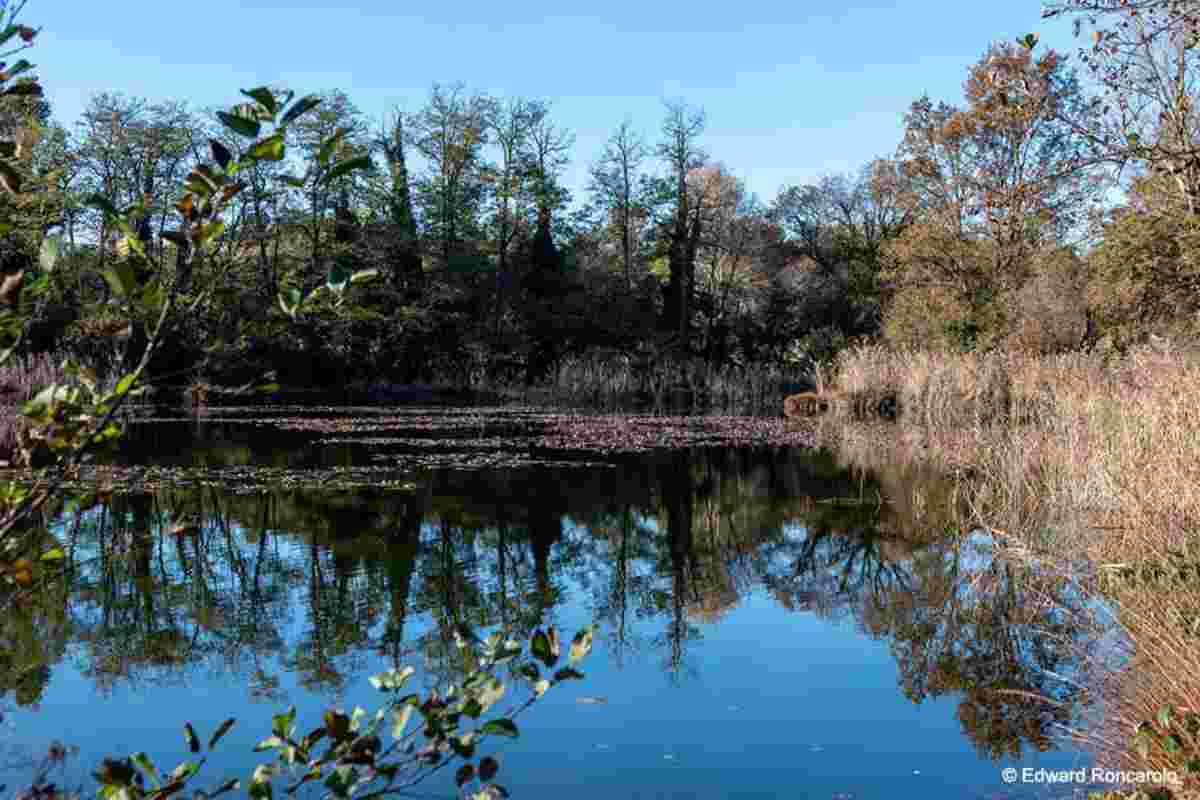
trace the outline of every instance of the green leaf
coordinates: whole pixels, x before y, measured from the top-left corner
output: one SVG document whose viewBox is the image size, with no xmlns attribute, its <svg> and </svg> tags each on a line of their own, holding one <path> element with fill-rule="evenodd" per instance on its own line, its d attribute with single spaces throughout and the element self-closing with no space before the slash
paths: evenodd
<svg viewBox="0 0 1200 800">
<path fill-rule="evenodd" d="M 574 665 L 587 656 L 591 651 L 593 639 L 593 628 L 590 626 L 580 630 L 575 636 L 569 650 L 568 663 Z"/>
<path fill-rule="evenodd" d="M 2 30 L 0 30 L 0 45 L 5 43 L 18 34 L 20 30 L 20 26 L 10 24 Z M 3 13 L 0 13 L 0 17 L 2 17 Z"/>
<path fill-rule="evenodd" d="M 471 764 L 464 764 L 456 771 L 455 778 L 456 786 L 461 787 L 469 781 L 473 779 L 475 775 L 475 767 Z"/>
<path fill-rule="evenodd" d="M 54 547 L 42 553 L 39 558 L 40 561 L 55 561 L 65 559 L 65 554 L 62 548 Z"/>
<path fill-rule="evenodd" d="M 261 127 L 259 121 L 242 116 L 223 112 L 217 112 L 218 119 L 228 128 L 242 136 L 248 138 L 257 138 Z"/>
<path fill-rule="evenodd" d="M 161 784 L 161 777 L 157 769 L 149 757 L 145 752 L 136 752 L 131 755 L 131 761 L 153 780 L 156 789 Z"/>
<path fill-rule="evenodd" d="M 335 797 L 349 797 L 349 791 L 356 778 L 356 772 L 351 766 L 343 764 L 336 767 L 328 776 L 324 784 L 327 788 L 331 789 Z"/>
<path fill-rule="evenodd" d="M 41 269 L 47 273 L 51 273 L 56 265 L 58 259 L 60 247 L 60 240 L 56 237 L 47 237 L 43 239 L 39 252 L 39 264 Z"/>
<path fill-rule="evenodd" d="M 469 759 L 474 756 L 476 746 L 473 734 L 469 733 L 463 736 L 449 736 L 447 741 L 451 748 L 460 758 Z"/>
<path fill-rule="evenodd" d="M 114 394 L 118 396 L 125 394 L 133 384 L 135 379 L 135 375 L 132 372 L 122 377 L 115 388 Z"/>
<path fill-rule="evenodd" d="M 483 734 L 503 736 L 509 738 L 518 738 L 519 732 L 515 722 L 506 718 L 487 721 L 480 730 Z"/>
<path fill-rule="evenodd" d="M 291 706 L 286 712 L 272 716 L 272 732 L 278 736 L 285 739 L 291 735 L 293 724 L 296 714 L 296 706 Z"/>
<path fill-rule="evenodd" d="M 135 284 L 135 277 L 131 265 L 124 259 L 110 265 L 104 270 L 103 275 L 113 292 L 121 298 L 127 298 L 133 291 Z"/>
<path fill-rule="evenodd" d="M 200 752 L 201 744 L 191 724 L 185 722 L 184 729 L 185 740 L 189 748 L 190 752 L 195 753 Z"/>
<path fill-rule="evenodd" d="M 210 139 L 209 142 L 213 158 L 224 171 L 232 160 L 232 154 L 224 144 L 215 139 Z"/>
<path fill-rule="evenodd" d="M 287 744 L 281 736 L 273 735 L 262 740 L 255 745 L 253 749 L 254 752 L 259 752 L 267 750 L 279 748 Z"/>
<path fill-rule="evenodd" d="M 255 100 L 260 104 L 273 116 L 277 113 L 278 109 L 275 96 L 269 88 L 264 86 L 248 90 L 241 90 L 242 94 Z"/>
<path fill-rule="evenodd" d="M 484 782 L 491 781 L 498 772 L 499 766 L 498 762 L 493 756 L 487 756 L 480 760 L 478 769 L 479 775 L 479 779 Z"/>
<path fill-rule="evenodd" d="M 5 70 L 9 80 L 10 80 L 32 69 L 34 65 L 25 59 L 20 59 L 11 67 Z"/>
<path fill-rule="evenodd" d="M 392 691 L 397 690 L 402 687 L 407 680 L 415 673 L 415 669 L 411 666 L 407 666 L 399 670 L 394 669 L 370 677 L 369 680 L 374 687 L 383 691 Z"/>
<path fill-rule="evenodd" d="M 319 105 L 323 101 L 316 95 L 307 95 L 299 100 L 293 105 L 287 109 L 280 121 L 278 127 L 285 128 L 300 116 Z"/>
<path fill-rule="evenodd" d="M 94 193 L 85 198 L 84 203 L 85 206 L 93 207 L 103 212 L 106 216 L 115 218 L 119 216 L 118 211 L 111 201 L 98 193 Z"/>
<path fill-rule="evenodd" d="M 371 168 L 372 162 L 369 156 L 361 156 L 337 163 L 322 179 L 322 183 L 328 183 L 355 170 Z"/>
<path fill-rule="evenodd" d="M 355 271 L 349 278 L 350 285 L 368 282 L 379 276 L 379 270 L 375 269 Z"/>
<path fill-rule="evenodd" d="M 535 657 L 536 657 L 549 667 L 553 667 L 557 660 L 557 654 L 553 652 L 550 640 L 547 634 L 540 629 L 536 630 L 531 639 L 531 650 Z"/>
<path fill-rule="evenodd" d="M 540 673 L 538 667 L 532 663 L 525 663 L 518 669 L 518 673 L 531 681 L 536 681 L 540 679 Z"/>
<path fill-rule="evenodd" d="M 255 770 L 248 791 L 250 797 L 254 800 L 271 800 L 272 796 L 272 789 L 271 778 L 274 773 L 273 767 L 266 765 L 259 765 Z"/>
<path fill-rule="evenodd" d="M 321 166 L 327 165 L 338 145 L 347 133 L 346 127 L 339 127 L 323 144 L 317 155 L 317 160 Z"/>
<path fill-rule="evenodd" d="M 140 304 L 143 308 L 150 309 L 158 309 L 163 299 L 163 293 L 160 281 L 156 278 L 148 283 L 143 290 L 140 300 Z"/>
<path fill-rule="evenodd" d="M 1182 748 L 1182 742 L 1178 736 L 1173 734 L 1165 737 L 1165 747 L 1168 753 L 1178 753 Z"/>
<path fill-rule="evenodd" d="M 281 161 L 285 155 L 284 133 L 277 133 L 255 143 L 249 150 L 247 155 L 249 159 L 254 160 Z"/>
<path fill-rule="evenodd" d="M 211 750 L 236 722 L 235 718 L 227 718 L 216 730 L 211 736 L 207 747 Z"/>
<path fill-rule="evenodd" d="M 303 189 L 306 185 L 305 179 L 289 175 L 277 176 L 277 179 L 295 188 Z"/>
</svg>

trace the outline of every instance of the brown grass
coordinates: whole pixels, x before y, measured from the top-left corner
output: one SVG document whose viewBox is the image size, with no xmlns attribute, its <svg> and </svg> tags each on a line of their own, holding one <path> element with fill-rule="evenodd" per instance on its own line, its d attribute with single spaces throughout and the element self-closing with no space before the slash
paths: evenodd
<svg viewBox="0 0 1200 800">
<path fill-rule="evenodd" d="M 1018 353 L 956 355 L 862 347 L 842 354 L 833 384 L 838 392 L 895 391 L 905 411 L 901 424 L 888 434 L 914 457 L 971 475 L 963 489 L 975 523 L 1005 532 L 1014 552 L 1032 555 L 1087 583 L 1102 565 L 1169 561 L 1186 549 L 1199 568 L 1187 588 L 1118 585 L 1108 593 L 1125 648 L 1119 669 L 1107 664 L 1096 670 L 1095 688 L 1103 699 L 1103 721 L 1087 734 L 1101 756 L 1112 766 L 1170 767 L 1182 773 L 1187 759 L 1200 757 L 1200 746 L 1191 741 L 1177 754 L 1154 750 L 1147 763 L 1131 750 L 1129 738 L 1138 722 L 1153 718 L 1163 706 L 1200 711 L 1200 638 L 1184 628 L 1179 619 L 1200 607 L 1200 353 L 1161 343 L 1116 356 L 1075 353 L 1041 357 Z"/>
<path fill-rule="evenodd" d="M 18 432 L 30 428 L 28 421 L 18 413 L 19 405 L 31 399 L 38 390 L 50 384 L 66 382 L 67 377 L 59 367 L 61 360 L 46 354 L 24 358 L 14 358 L 0 367 L 0 462 L 15 463 L 18 445 Z"/>
<path fill-rule="evenodd" d="M 701 360 L 679 361 L 632 356 L 613 352 L 566 357 L 559 365 L 549 385 L 537 388 L 535 394 L 547 394 L 556 399 L 614 400 L 635 397 L 662 403 L 684 396 L 717 406 L 737 404 L 771 404 L 780 402 L 785 384 L 811 384 L 811 378 L 801 370 L 759 365 L 713 365 Z"/>
<path fill-rule="evenodd" d="M 38 389 L 54 383 L 62 383 L 66 381 L 66 376 L 60 368 L 61 358 L 55 358 L 47 353 L 24 358 L 14 358 L 4 365 L 0 365 L 0 403 L 20 403 L 31 399 Z"/>
</svg>

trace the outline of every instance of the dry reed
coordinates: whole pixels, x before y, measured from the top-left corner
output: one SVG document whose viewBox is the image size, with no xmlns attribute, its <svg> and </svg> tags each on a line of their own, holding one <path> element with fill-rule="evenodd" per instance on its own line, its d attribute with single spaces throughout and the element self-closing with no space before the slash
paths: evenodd
<svg viewBox="0 0 1200 800">
<path fill-rule="evenodd" d="M 1095 576 L 1102 565 L 1177 562 L 1182 552 L 1200 562 L 1200 354 L 1161 343 L 1116 356 L 1076 353 L 1039 357 L 1022 353 L 948 354 L 861 347 L 841 354 L 833 388 L 840 391 L 896 391 L 904 411 L 903 424 L 881 436 L 894 438 L 896 450 L 971 474 L 963 489 L 975 523 L 1005 532 L 1013 550 L 1033 555 L 1075 578 Z M 1109 585 L 1107 593 L 1124 645 L 1116 669 L 1109 660 L 1093 674 L 1104 710 L 1102 721 L 1087 734 L 1099 757 L 1116 766 L 1166 767 L 1184 774 L 1187 760 L 1200 757 L 1200 743 L 1189 738 L 1177 753 L 1155 748 L 1145 760 L 1135 754 L 1129 741 L 1137 723 L 1154 718 L 1162 707 L 1200 712 L 1200 638 L 1181 622 L 1200 612 L 1200 565 L 1195 579 L 1183 586 Z M 1187 778 L 1189 791 L 1200 786 L 1200 775 Z"/>
</svg>

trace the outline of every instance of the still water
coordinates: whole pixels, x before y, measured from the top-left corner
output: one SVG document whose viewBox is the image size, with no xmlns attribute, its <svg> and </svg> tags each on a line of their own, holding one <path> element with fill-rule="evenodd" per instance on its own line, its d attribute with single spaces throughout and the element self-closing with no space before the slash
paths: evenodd
<svg viewBox="0 0 1200 800">
<path fill-rule="evenodd" d="M 1070 797 L 1074 788 L 1004 784 L 1003 767 L 1079 768 L 1089 762 L 1059 743 L 1078 710 L 1070 677 L 1087 633 L 1064 611 L 1078 605 L 1067 585 L 991 559 L 987 543 L 953 530 L 953 487 L 937 476 L 904 470 L 882 476 L 854 468 L 830 452 L 797 445 L 799 435 L 757 436 L 777 421 L 724 419 L 720 424 L 598 418 L 428 408 L 354 411 L 211 409 L 204 418 L 151 416 L 131 424 L 117 464 L 160 467 L 115 473 L 126 488 L 85 511 L 56 517 L 49 528 L 67 552 L 66 571 L 0 618 L 0 765 L 11 790 L 55 739 L 76 749 L 51 779 L 92 792 L 89 774 L 101 757 L 143 750 L 169 768 L 187 755 L 180 726 L 189 720 L 204 738 L 229 715 L 239 720 L 204 767 L 200 788 L 247 775 L 270 755 L 250 752 L 270 731 L 270 716 L 295 704 L 302 732 L 316 725 L 324 708 L 382 705 L 369 675 L 411 663 L 422 687 L 443 686 L 456 677 L 454 631 L 484 634 L 501 626 L 519 638 L 551 624 L 568 635 L 591 621 L 600 625 L 582 680 L 557 686 L 520 718 L 521 738 L 487 742 L 502 764 L 498 779 L 518 798 L 721 798 Z M 421 785 L 414 796 L 454 797 L 451 769 Z M 657 434 L 673 449 L 629 446 Z"/>
</svg>

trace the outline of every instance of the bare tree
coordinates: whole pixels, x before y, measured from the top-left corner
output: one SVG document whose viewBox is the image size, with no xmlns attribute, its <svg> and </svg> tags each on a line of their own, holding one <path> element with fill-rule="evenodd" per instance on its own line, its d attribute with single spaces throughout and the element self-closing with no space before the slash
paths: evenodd
<svg viewBox="0 0 1200 800">
<path fill-rule="evenodd" d="M 411 120 L 414 146 L 428 164 L 427 172 L 417 183 L 417 193 L 425 211 L 424 218 L 427 234 L 437 242 L 444 263 L 449 263 L 453 253 L 465 236 L 477 232 L 479 208 L 483 198 L 482 171 L 482 151 L 488 139 L 489 121 L 495 114 L 495 99 L 483 94 L 467 94 L 463 84 L 445 86 L 435 83 L 428 103 Z"/>
<path fill-rule="evenodd" d="M 639 233 L 637 222 L 639 217 L 636 193 L 641 167 L 649 152 L 646 143 L 634 132 L 630 120 L 625 119 L 613 134 L 597 162 L 591 168 L 591 189 L 615 223 L 621 242 L 622 263 L 627 290 L 632 288 L 632 276 Z"/>
<path fill-rule="evenodd" d="M 688 175 L 706 162 L 708 155 L 699 147 L 698 140 L 705 127 L 704 111 L 690 109 L 681 102 L 668 102 L 662 130 L 662 138 L 655 152 L 667 164 L 672 188 L 673 215 L 666 234 L 668 244 L 670 280 L 664 318 L 667 327 L 678 334 L 680 348 L 688 345 L 697 246 L 702 234 L 703 203 L 701 198 L 694 198 L 688 187 Z"/>
</svg>

